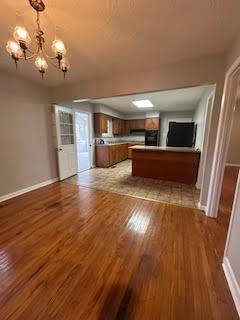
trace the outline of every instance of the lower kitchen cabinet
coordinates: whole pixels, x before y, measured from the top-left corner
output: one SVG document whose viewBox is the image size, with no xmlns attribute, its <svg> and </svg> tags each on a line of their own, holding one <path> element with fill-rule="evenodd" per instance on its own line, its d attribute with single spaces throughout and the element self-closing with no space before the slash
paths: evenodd
<svg viewBox="0 0 240 320">
<path fill-rule="evenodd" d="M 128 158 L 128 145 L 129 144 L 125 143 L 124 144 L 110 145 L 101 145 L 96 146 L 96 165 L 97 167 L 106 168 L 111 166 Z"/>
<path fill-rule="evenodd" d="M 119 162 L 126 160 L 128 157 L 128 146 L 130 146 L 126 143 L 122 144 L 110 145 L 97 145 L 95 151 L 96 149 L 96 158 L 95 156 L 96 162 L 96 166 L 99 167 L 109 167 Z"/>
<path fill-rule="evenodd" d="M 132 149 L 129 149 L 129 147 L 136 145 L 134 144 L 128 144 L 128 156 L 127 157 L 128 159 L 132 159 Z"/>
</svg>

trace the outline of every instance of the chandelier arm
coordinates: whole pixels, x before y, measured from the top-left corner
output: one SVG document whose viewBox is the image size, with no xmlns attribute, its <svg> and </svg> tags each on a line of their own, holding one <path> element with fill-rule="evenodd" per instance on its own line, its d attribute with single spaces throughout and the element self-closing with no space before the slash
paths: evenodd
<svg viewBox="0 0 240 320">
<path fill-rule="evenodd" d="M 24 60 L 29 60 L 33 58 L 38 54 L 34 53 L 33 54 L 25 58 L 27 59 Z"/>
<path fill-rule="evenodd" d="M 25 50 L 33 55 L 36 55 L 37 53 L 37 51 L 34 51 L 28 48 L 29 49 Z"/>
<path fill-rule="evenodd" d="M 45 43 L 43 43 L 43 48 L 42 48 L 44 53 L 48 59 L 52 59 L 52 60 L 57 58 L 52 56 L 51 56 L 47 54 L 47 49 L 46 51 Z"/>
<path fill-rule="evenodd" d="M 26 58 L 25 60 L 29 60 L 36 56 L 38 52 L 37 51 L 33 51 L 28 48 L 26 51 L 27 52 L 31 54 L 27 57 Z"/>
<path fill-rule="evenodd" d="M 54 67 L 59 70 L 59 66 L 55 65 L 51 60 L 49 60 L 50 64 Z"/>
<path fill-rule="evenodd" d="M 19 57 L 19 59 L 24 60 L 29 60 L 33 58 L 38 54 L 33 52 L 32 53 L 30 56 L 25 56 L 27 57 L 23 56 Z"/>
</svg>

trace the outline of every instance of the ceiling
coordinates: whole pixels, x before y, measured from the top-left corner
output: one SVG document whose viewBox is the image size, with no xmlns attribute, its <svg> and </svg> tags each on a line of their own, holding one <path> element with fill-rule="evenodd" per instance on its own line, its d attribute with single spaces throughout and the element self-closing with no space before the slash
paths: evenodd
<svg viewBox="0 0 240 320">
<path fill-rule="evenodd" d="M 180 89 L 163 91 L 148 93 L 138 94 L 123 96 L 109 98 L 90 100 L 90 102 L 105 105 L 119 112 L 126 114 L 133 114 L 145 112 L 161 111 L 162 112 L 185 111 L 191 111 L 195 109 L 203 96 L 209 88 L 214 86 L 199 86 L 197 87 L 186 88 Z M 137 100 L 143 100 L 148 98 L 152 103 L 155 106 L 151 108 L 138 108 L 134 105 L 133 105 L 132 101 Z"/>
<path fill-rule="evenodd" d="M 62 38 L 66 44 L 69 55 L 71 66 L 67 81 L 71 83 L 86 79 L 108 77 L 121 73 L 133 71 L 142 71 L 152 69 L 163 64 L 167 64 L 200 56 L 225 52 L 230 45 L 240 28 L 239 14 L 240 10 L 240 0 L 203 0 L 199 1 L 187 0 L 147 0 L 127 0 L 123 1 L 109 0 L 93 0 L 89 1 L 83 0 L 45 0 L 46 8 L 42 21 L 42 26 L 45 31 L 48 45 L 54 37 L 54 23 L 56 26 L 58 37 Z M 16 10 L 22 14 L 27 26 L 32 32 L 35 28 L 35 14 L 28 4 L 28 0 L 1 0 L 0 40 L 0 68 L 14 71 L 14 63 L 5 51 L 5 46 L 10 34 L 10 29 L 16 25 Z M 63 76 L 55 69 L 50 67 L 44 81 L 40 80 L 39 74 L 32 62 L 19 65 L 18 73 L 34 81 L 36 80 L 50 86 L 56 86 L 63 83 Z"/>
</svg>

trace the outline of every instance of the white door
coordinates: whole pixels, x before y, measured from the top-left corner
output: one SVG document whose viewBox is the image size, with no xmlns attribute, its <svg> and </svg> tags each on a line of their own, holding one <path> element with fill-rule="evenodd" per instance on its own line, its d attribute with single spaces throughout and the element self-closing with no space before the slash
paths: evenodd
<svg viewBox="0 0 240 320">
<path fill-rule="evenodd" d="M 77 174 L 77 160 L 76 151 L 75 138 L 74 131 L 75 133 L 74 120 L 74 114 L 71 109 L 58 106 L 55 106 L 56 134 L 57 132 L 57 149 L 58 159 L 59 175 L 60 181 L 76 174 Z"/>
</svg>

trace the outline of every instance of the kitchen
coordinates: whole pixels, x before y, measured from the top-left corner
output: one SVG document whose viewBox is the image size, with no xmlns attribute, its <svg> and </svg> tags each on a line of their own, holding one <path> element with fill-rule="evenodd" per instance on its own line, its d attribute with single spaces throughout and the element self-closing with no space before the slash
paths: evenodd
<svg viewBox="0 0 240 320">
<path fill-rule="evenodd" d="M 198 207 L 200 188 L 196 187 L 199 177 L 199 167 L 201 156 L 205 114 L 202 110 L 202 102 L 213 88 L 209 86 L 200 86 L 202 87 L 188 88 L 168 91 L 101 99 L 90 101 L 92 108 L 92 121 L 94 148 L 93 158 L 95 166 L 91 169 L 82 172 L 68 180 L 68 182 L 91 188 L 126 194 L 131 196 L 196 208 Z M 197 116 L 201 113 L 201 119 Z"/>
</svg>

